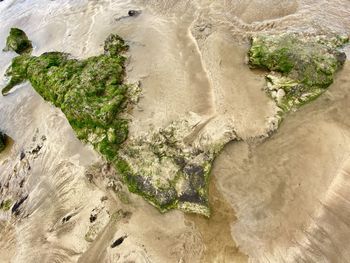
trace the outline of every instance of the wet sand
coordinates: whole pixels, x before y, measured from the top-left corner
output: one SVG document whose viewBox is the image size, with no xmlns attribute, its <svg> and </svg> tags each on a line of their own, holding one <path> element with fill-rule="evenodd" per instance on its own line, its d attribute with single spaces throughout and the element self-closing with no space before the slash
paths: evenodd
<svg viewBox="0 0 350 263">
<path fill-rule="evenodd" d="M 232 233 L 243 252 L 254 256 L 256 262 L 279 262 L 290 256 L 288 263 L 303 259 L 307 262 L 319 262 L 326 259 L 326 262 L 346 262 L 343 258 L 335 255 L 347 255 L 349 248 L 347 242 L 342 242 L 350 232 L 347 228 L 347 221 L 343 219 L 347 212 L 347 192 L 343 186 L 348 184 L 347 172 L 349 160 L 349 130 L 348 111 L 347 107 L 349 100 L 346 94 L 349 78 L 349 64 L 345 65 L 334 84 L 326 94 L 313 103 L 306 106 L 290 116 L 282 124 L 279 130 L 270 138 L 264 142 L 259 144 L 241 142 L 228 145 L 222 154 L 217 160 L 214 172 L 218 181 L 219 188 L 234 206 L 238 220 L 234 225 Z M 340 220 L 346 227 L 339 235 L 336 229 Z"/>
<path fill-rule="evenodd" d="M 347 262 L 350 249 L 348 245 L 350 237 L 348 195 L 350 125 L 348 118 L 350 71 L 348 61 L 328 91 L 316 101 L 289 115 L 272 137 L 262 140 L 274 127 L 276 107 L 262 90 L 264 83 L 263 74 L 250 71 L 245 62 L 249 36 L 255 32 L 278 33 L 286 30 L 306 32 L 312 34 L 331 31 L 342 33 L 350 31 L 350 4 L 346 1 L 248 1 L 76 1 L 26 1 L 6 0 L 0 3 L 0 46 L 4 46 L 6 36 L 10 27 L 17 26 L 25 30 L 34 43 L 34 54 L 55 50 L 68 52 L 77 57 L 88 57 L 102 52 L 101 44 L 110 32 L 119 33 L 130 45 L 127 73 L 129 82 L 141 81 L 144 97 L 131 113 L 131 135 L 135 136 L 153 127 L 159 127 L 184 116 L 188 112 L 194 112 L 206 118 L 219 117 L 234 125 L 235 131 L 241 140 L 228 144 L 214 164 L 210 189 L 211 218 L 207 219 L 177 211 L 161 214 L 140 197 L 130 194 L 124 189 L 114 192 L 109 185 L 121 183 L 110 179 L 116 177 L 91 148 L 80 143 L 61 112 L 43 101 L 27 83 L 5 98 L 0 96 L 0 127 L 15 140 L 7 154 L 0 155 L 0 182 L 2 186 L 0 197 L 18 200 L 28 195 L 16 217 L 7 212 L 0 211 L 0 259 L 6 262 L 244 262 Z M 1 52 L 0 71 L 2 77 L 14 54 Z M 141 16 L 125 17 L 129 9 L 142 10 Z M 126 239 L 118 247 L 110 248 L 113 242 L 126 234 Z M 120 210 L 126 215 L 116 222 L 114 214 Z M 106 168 L 91 172 L 91 164 Z M 39 153 L 31 154 L 38 145 L 42 145 Z M 91 223 L 90 217 L 97 212 L 97 219 Z M 20 155 L 23 151 L 28 154 L 20 161 Z M 88 233 L 96 238 L 87 242 Z"/>
<path fill-rule="evenodd" d="M 202 241 L 205 246 L 200 262 L 204 262 L 208 263 L 213 262 L 236 262 L 238 263 L 247 262 L 248 257 L 241 252 L 232 238 L 231 233 L 231 223 L 237 221 L 233 210 L 229 203 L 226 202 L 221 193 L 217 190 L 215 179 L 213 179 L 209 189 L 210 195 L 211 218 L 208 219 L 198 215 L 186 215 L 187 220 L 195 224 L 201 235 Z"/>
</svg>

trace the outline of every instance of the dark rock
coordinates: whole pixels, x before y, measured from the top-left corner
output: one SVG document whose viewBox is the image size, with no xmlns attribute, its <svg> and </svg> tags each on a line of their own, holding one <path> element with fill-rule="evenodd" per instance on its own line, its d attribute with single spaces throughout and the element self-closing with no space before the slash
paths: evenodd
<svg viewBox="0 0 350 263">
<path fill-rule="evenodd" d="M 128 236 L 123 236 L 121 237 L 116 240 L 111 244 L 111 248 L 114 248 L 122 244 L 123 242 L 127 237 Z"/>
<path fill-rule="evenodd" d="M 157 188 L 149 181 L 144 179 L 145 178 L 139 175 L 135 175 L 137 176 L 130 176 L 127 178 L 128 182 L 129 188 L 132 192 L 139 192 L 145 197 L 151 200 L 152 200 L 152 202 L 158 206 L 161 211 L 165 211 L 176 202 L 177 194 L 176 190 L 171 186 L 170 186 L 166 189 L 164 189 L 161 191 Z"/>
<path fill-rule="evenodd" d="M 41 145 L 37 145 L 36 148 L 33 149 L 31 153 L 34 154 L 40 153 L 38 152 L 41 150 L 42 146 Z"/>
<path fill-rule="evenodd" d="M 65 223 L 69 221 L 73 216 L 74 215 L 68 215 L 62 219 L 62 223 Z"/>
<path fill-rule="evenodd" d="M 188 165 L 184 168 L 184 172 L 189 175 L 193 175 L 201 177 L 205 176 L 204 175 L 204 171 L 202 166 L 190 164 Z"/>
<path fill-rule="evenodd" d="M 20 160 L 23 160 L 25 158 L 25 154 L 26 153 L 22 152 L 20 154 Z"/>
<path fill-rule="evenodd" d="M 0 152 L 2 152 L 6 147 L 6 143 L 7 139 L 5 134 L 0 131 Z"/>
<path fill-rule="evenodd" d="M 142 11 L 134 10 L 129 10 L 128 13 L 129 16 L 138 16 L 141 12 Z"/>
<path fill-rule="evenodd" d="M 25 181 L 25 179 L 22 179 L 19 184 L 20 188 L 23 188 Z"/>
<path fill-rule="evenodd" d="M 199 191 L 201 189 L 205 189 L 206 187 L 205 174 L 203 167 L 193 164 L 188 164 L 183 170 L 186 175 L 188 176 L 189 180 L 189 184 L 188 189 L 184 192 L 180 198 L 181 200 L 190 202 L 194 203 L 198 202 L 199 203 L 203 203 L 202 200 L 203 198 L 200 196 Z"/>
<path fill-rule="evenodd" d="M 102 198 L 101 196 L 101 200 L 100 198 L 101 202 L 107 201 L 105 200 L 108 200 L 108 197 L 107 196 L 103 196 Z"/>
<path fill-rule="evenodd" d="M 183 202 L 187 202 L 197 204 L 206 204 L 205 200 L 193 189 L 189 188 L 186 192 L 179 196 L 179 201 Z"/>
<path fill-rule="evenodd" d="M 85 174 L 86 177 L 91 184 L 93 181 L 93 174 L 89 173 Z"/>
<path fill-rule="evenodd" d="M 174 157 L 174 162 L 182 169 L 185 167 L 186 163 L 186 162 L 185 158 L 181 157 Z"/>
<path fill-rule="evenodd" d="M 338 52 L 337 54 L 336 52 L 336 57 L 338 62 L 342 64 L 344 64 L 347 58 L 346 54 L 343 52 Z"/>
<path fill-rule="evenodd" d="M 12 214 L 16 214 L 14 215 L 18 216 L 20 212 L 19 209 L 20 207 L 28 197 L 28 195 L 26 195 L 26 196 L 22 198 L 18 201 L 15 204 L 12 208 Z"/>
<path fill-rule="evenodd" d="M 97 215 L 95 214 L 91 214 L 89 219 L 91 224 L 92 223 L 95 221 L 96 221 L 97 217 Z"/>
</svg>

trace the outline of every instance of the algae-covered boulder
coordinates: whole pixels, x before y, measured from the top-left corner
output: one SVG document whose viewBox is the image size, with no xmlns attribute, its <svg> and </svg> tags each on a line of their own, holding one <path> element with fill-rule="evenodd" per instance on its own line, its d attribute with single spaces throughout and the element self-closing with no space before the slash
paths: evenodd
<svg viewBox="0 0 350 263">
<path fill-rule="evenodd" d="M 36 91 L 46 100 L 62 110 L 80 140 L 91 144 L 110 162 L 116 167 L 130 191 L 139 194 L 163 212 L 173 208 L 177 208 L 187 212 L 197 213 L 209 216 L 208 193 L 208 187 L 209 175 L 214 159 L 225 144 L 236 137 L 234 132 L 233 125 L 220 117 L 206 119 L 194 114 L 172 123 L 168 126 L 158 130 L 150 131 L 143 136 L 126 140 L 128 136 L 128 121 L 123 118 L 129 104 L 135 103 L 139 90 L 138 86 L 124 84 L 124 70 L 125 58 L 122 53 L 128 48 L 123 39 L 113 34 L 106 39 L 104 47 L 104 54 L 80 60 L 72 58 L 69 54 L 58 52 L 45 53 L 37 57 L 24 54 L 14 58 L 6 74 L 11 79 L 1 92 L 6 96 L 15 85 L 28 80 Z"/>
<path fill-rule="evenodd" d="M 2 152 L 6 147 L 6 135 L 0 131 L 0 152 Z"/>
<path fill-rule="evenodd" d="M 6 42 L 6 46 L 3 51 L 13 51 L 19 54 L 28 53 L 30 53 L 32 49 L 32 44 L 25 33 L 25 32 L 20 29 L 16 28 L 10 28 L 10 33 L 8 37 Z"/>
<path fill-rule="evenodd" d="M 138 193 L 163 212 L 173 208 L 177 208 L 187 212 L 201 214 L 206 216 L 210 215 L 208 200 L 208 193 L 209 177 L 213 161 L 225 144 L 236 138 L 232 124 L 229 126 L 227 121 L 219 117 L 208 121 L 195 114 L 191 114 L 178 121 L 175 121 L 166 127 L 148 133 L 143 136 L 136 138 L 130 138 L 120 152 L 120 158 L 117 164 L 131 192 Z"/>
<path fill-rule="evenodd" d="M 35 90 L 45 99 L 61 109 L 76 133 L 79 139 L 92 144 L 107 160 L 111 160 L 115 157 L 120 144 L 127 138 L 128 130 L 127 120 L 121 118 L 120 114 L 125 107 L 128 99 L 127 95 L 129 86 L 123 83 L 125 57 L 120 53 L 128 48 L 120 37 L 110 36 L 105 44 L 105 54 L 81 60 L 72 58 L 69 54 L 58 52 L 45 53 L 38 57 L 27 54 L 23 54 L 13 59 L 11 67 L 7 70 L 6 75 L 12 78 L 2 92 L 5 95 L 16 85 L 24 81 L 29 80 Z"/>
<path fill-rule="evenodd" d="M 305 37 L 295 34 L 282 34 L 280 35 L 260 35 L 252 38 L 251 47 L 248 53 L 249 59 L 249 65 L 253 68 L 260 68 L 267 69 L 273 73 L 266 75 L 267 85 L 266 90 L 282 110 L 287 111 L 294 109 L 303 104 L 315 98 L 325 91 L 333 81 L 336 72 L 344 63 L 346 59 L 346 54 L 338 49 L 350 40 L 346 36 L 327 37 L 323 36 L 311 37 Z"/>
</svg>

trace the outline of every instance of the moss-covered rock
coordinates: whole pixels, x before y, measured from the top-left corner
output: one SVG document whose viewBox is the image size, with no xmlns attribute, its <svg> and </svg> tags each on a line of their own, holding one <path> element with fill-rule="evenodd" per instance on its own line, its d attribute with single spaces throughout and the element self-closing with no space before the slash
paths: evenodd
<svg viewBox="0 0 350 263">
<path fill-rule="evenodd" d="M 1 92 L 5 95 L 16 85 L 28 79 L 36 91 L 45 99 L 61 109 L 78 136 L 82 141 L 91 143 L 94 147 L 110 161 L 115 158 L 120 144 L 126 140 L 128 133 L 128 121 L 120 117 L 128 100 L 127 94 L 129 86 L 123 83 L 125 57 L 120 53 L 128 48 L 120 37 L 113 35 L 107 39 L 105 46 L 105 53 L 101 55 L 92 57 L 82 60 L 71 58 L 69 54 L 58 52 L 45 53 L 37 57 L 24 54 L 14 58 L 11 66 L 5 74 L 12 78 Z"/>
<path fill-rule="evenodd" d="M 25 32 L 20 29 L 16 28 L 10 28 L 10 33 L 8 37 L 6 42 L 6 46 L 3 51 L 13 51 L 19 54 L 28 53 L 32 52 L 32 44 L 25 33 Z"/>
<path fill-rule="evenodd" d="M 6 147 L 6 141 L 7 139 L 5 134 L 0 131 L 0 154 Z"/>
<path fill-rule="evenodd" d="M 11 207 L 13 203 L 11 199 L 7 199 L 7 200 L 2 201 L 0 205 L 0 210 L 6 211 L 10 210 Z"/>
<path fill-rule="evenodd" d="M 2 92 L 5 96 L 17 84 L 29 80 L 33 87 L 45 100 L 49 101 L 62 110 L 80 140 L 93 145 L 109 162 L 113 163 L 122 176 L 130 191 L 139 194 L 163 212 L 173 208 L 178 208 L 188 212 L 198 213 L 209 216 L 208 195 L 208 184 L 210 170 L 214 159 L 225 144 L 235 138 L 233 127 L 227 125 L 227 121 L 218 117 L 210 120 L 203 120 L 200 116 L 193 114 L 171 124 L 167 127 L 150 132 L 138 138 L 131 138 L 125 142 L 128 136 L 128 121 L 122 117 L 129 103 L 135 103 L 140 90 L 137 85 L 125 85 L 124 80 L 124 67 L 125 59 L 122 54 L 128 47 L 118 35 L 110 35 L 107 39 L 104 46 L 104 54 L 81 60 L 72 58 L 69 54 L 58 52 L 45 53 L 38 57 L 27 54 L 23 54 L 13 59 L 12 64 L 5 74 L 11 79 Z M 90 241 L 92 231 L 86 236 Z"/>
<path fill-rule="evenodd" d="M 251 47 L 248 53 L 249 59 L 249 65 L 253 68 L 262 68 L 273 72 L 266 76 L 267 84 L 266 92 L 276 101 L 278 106 L 285 112 L 295 109 L 322 94 L 333 81 L 336 72 L 344 63 L 346 59 L 346 55 L 338 49 L 350 40 L 345 36 L 327 37 L 323 36 L 313 37 L 305 37 L 295 34 L 283 34 L 279 35 L 260 35 L 252 38 Z"/>
</svg>

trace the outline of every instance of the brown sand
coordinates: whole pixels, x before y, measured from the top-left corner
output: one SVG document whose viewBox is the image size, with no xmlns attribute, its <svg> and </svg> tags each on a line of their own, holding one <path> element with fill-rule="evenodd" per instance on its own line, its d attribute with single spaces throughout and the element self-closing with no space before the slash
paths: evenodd
<svg viewBox="0 0 350 263">
<path fill-rule="evenodd" d="M 0 3 L 0 46 L 3 46 L 9 27 L 16 26 L 23 28 L 33 41 L 35 54 L 53 50 L 69 52 L 78 57 L 86 57 L 102 52 L 101 43 L 111 31 L 121 34 L 131 46 L 127 72 L 130 82 L 141 80 L 144 96 L 130 116 L 132 120 L 131 134 L 136 135 L 148 130 L 150 126 L 163 126 L 191 111 L 206 116 L 222 116 L 229 122 L 233 122 L 237 133 L 244 141 L 229 144 L 215 163 L 211 188 L 212 217 L 208 219 L 175 211 L 162 215 L 138 196 L 125 194 L 131 203 L 124 204 L 113 191 L 106 189 L 109 173 L 96 173 L 92 183 L 86 175 L 91 164 L 102 162 L 94 151 L 77 140 L 62 113 L 42 100 L 26 83 L 6 98 L 0 97 L 0 127 L 13 138 L 15 143 L 6 154 L 0 156 L 0 179 L 1 187 L 0 198 L 16 199 L 28 194 L 28 199 L 24 202 L 19 216 L 11 216 L 9 212 L 0 212 L 0 262 L 145 262 L 247 262 L 275 262 L 347 262 L 349 257 L 349 166 L 349 96 L 350 70 L 347 63 L 328 92 L 315 101 L 289 116 L 283 123 L 279 131 L 266 141 L 256 140 L 272 129 L 276 108 L 263 92 L 263 77 L 249 70 L 245 63 L 249 35 L 256 32 L 279 33 L 286 30 L 305 31 L 311 34 L 325 31 L 350 32 L 349 2 L 344 0 L 330 1 L 305 0 L 301 1 L 165 1 L 93 1 L 83 2 L 61 1 L 26 1 L 6 0 Z M 21 151 L 30 151 L 39 143 L 42 135 L 47 136 L 39 155 L 28 154 L 21 162 L 19 158 Z M 1 52 L 0 71 L 1 77 L 14 54 Z M 111 218 L 113 214 L 121 209 L 130 215 L 115 223 Z M 142 9 L 142 15 L 134 18 L 123 18 L 129 9 Z M 85 235 L 94 228 L 97 238 L 92 242 L 85 241 Z M 113 241 L 124 235 L 128 236 L 120 246 L 111 249 Z M 92 210 L 98 211 L 97 220 L 90 224 Z M 68 222 L 63 222 L 67 216 L 72 216 Z M 24 187 L 18 187 L 24 178 Z"/>
</svg>

